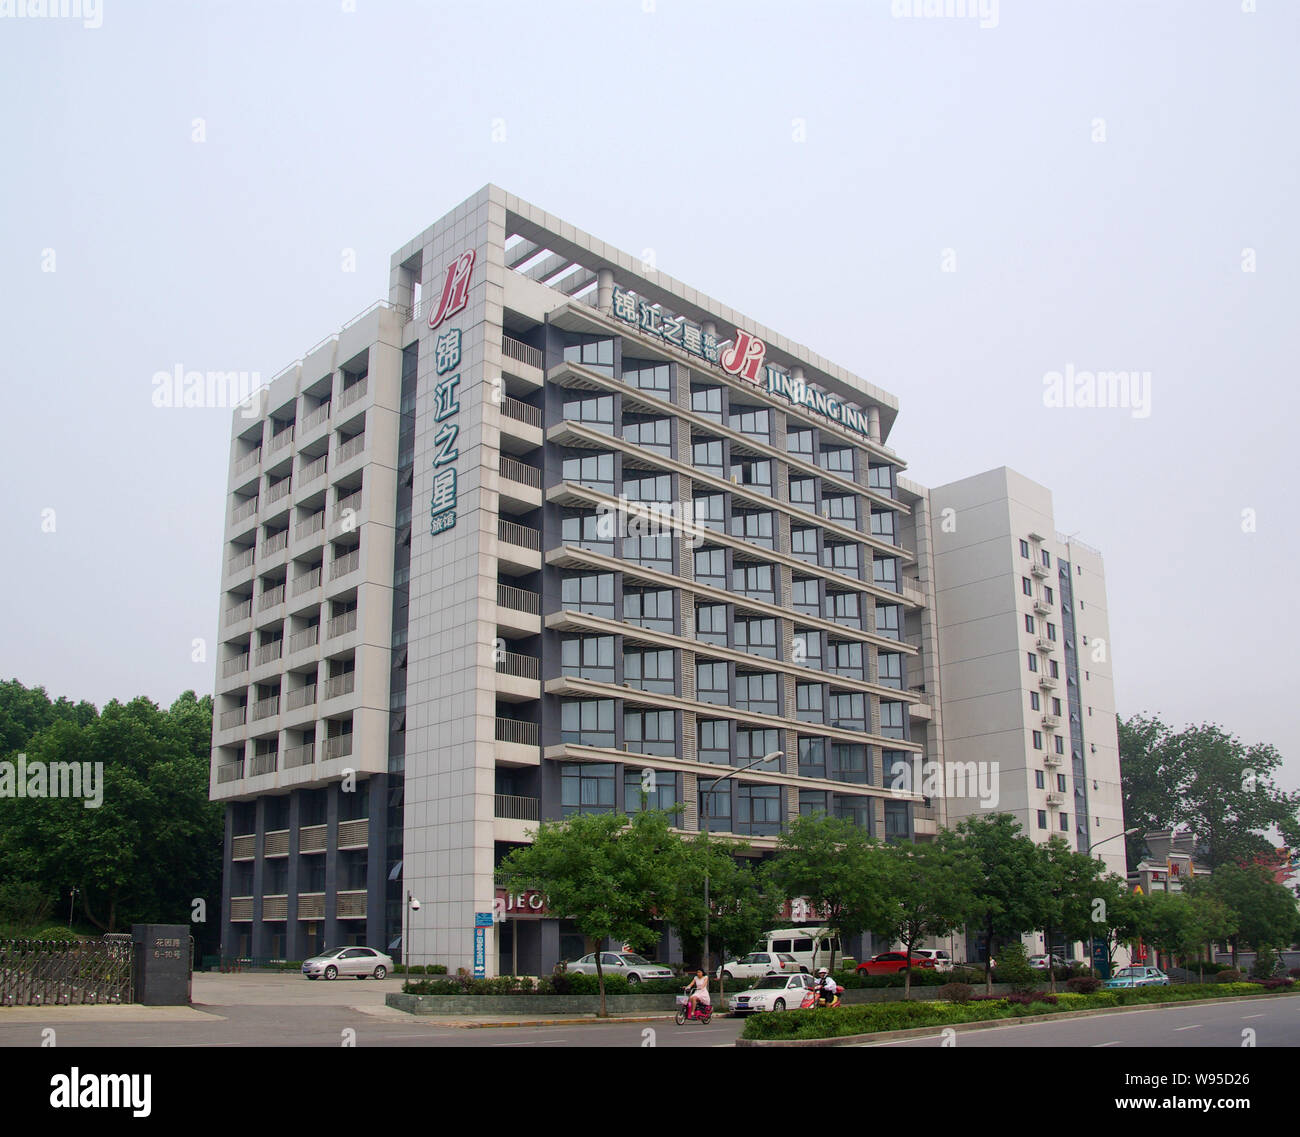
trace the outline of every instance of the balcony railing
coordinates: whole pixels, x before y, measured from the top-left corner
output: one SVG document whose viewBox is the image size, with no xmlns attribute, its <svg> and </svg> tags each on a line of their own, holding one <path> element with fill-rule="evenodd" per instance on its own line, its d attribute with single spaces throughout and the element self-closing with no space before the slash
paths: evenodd
<svg viewBox="0 0 1300 1137">
<path fill-rule="evenodd" d="M 244 775 L 244 762 L 241 758 L 235 762 L 217 767 L 218 784 L 225 784 L 242 779 Z"/>
<path fill-rule="evenodd" d="M 255 514 L 258 508 L 258 497 L 252 497 L 243 501 L 233 509 L 231 517 L 233 523 L 238 523 L 250 517 Z"/>
<path fill-rule="evenodd" d="M 540 551 L 540 531 L 536 529 L 503 519 L 498 518 L 498 536 L 501 541 L 535 551 Z"/>
<path fill-rule="evenodd" d="M 232 860 L 238 861 L 255 859 L 256 851 L 256 833 L 246 834 L 232 836 Z"/>
<path fill-rule="evenodd" d="M 286 477 L 269 486 L 267 492 L 267 497 L 268 503 L 275 502 L 288 495 L 291 489 L 292 478 Z"/>
<path fill-rule="evenodd" d="M 263 555 L 268 556 L 277 553 L 287 548 L 289 534 L 287 528 L 273 534 L 266 539 L 263 550 Z"/>
<path fill-rule="evenodd" d="M 236 475 L 240 475 L 256 467 L 260 461 L 261 455 L 260 445 L 258 448 L 245 455 L 237 460 L 235 466 Z"/>
<path fill-rule="evenodd" d="M 292 442 L 294 435 L 294 428 L 291 423 L 288 427 L 277 434 L 273 435 L 268 444 L 268 450 L 272 453 L 279 451 Z"/>
<path fill-rule="evenodd" d="M 335 506 L 333 517 L 336 520 L 343 516 L 344 512 L 350 509 L 356 511 L 360 509 L 362 498 L 362 490 L 359 489 L 338 501 Z"/>
<path fill-rule="evenodd" d="M 360 560 L 359 547 L 341 557 L 336 557 L 332 563 L 330 577 L 332 581 L 359 568 Z"/>
<path fill-rule="evenodd" d="M 501 349 L 504 356 L 540 370 L 543 365 L 543 352 L 507 335 L 502 336 Z"/>
<path fill-rule="evenodd" d="M 264 754 L 254 755 L 251 761 L 251 775 L 255 776 L 268 774 L 276 772 L 278 755 L 275 751 Z M 269 843 L 271 834 L 266 836 Z"/>
<path fill-rule="evenodd" d="M 366 918 L 367 892 L 363 889 L 357 890 L 341 891 L 337 893 L 336 904 L 336 916 L 341 919 L 346 918 Z"/>
<path fill-rule="evenodd" d="M 247 705 L 223 711 L 220 716 L 220 729 L 225 730 L 232 729 L 245 724 L 247 720 Z"/>
<path fill-rule="evenodd" d="M 278 714 L 280 706 L 280 695 L 275 695 L 256 701 L 253 705 L 253 719 L 257 720 Z"/>
<path fill-rule="evenodd" d="M 353 743 L 352 734 L 350 733 L 325 739 L 324 758 L 328 760 L 335 759 L 351 755 Z"/>
<path fill-rule="evenodd" d="M 542 414 L 541 410 L 522 401 L 509 396 L 502 396 L 501 411 L 503 415 L 527 425 L 540 429 L 542 425 Z"/>
<path fill-rule="evenodd" d="M 367 846 L 369 838 L 369 822 L 367 818 L 356 819 L 339 821 L 337 843 L 339 849 L 360 848 Z"/>
<path fill-rule="evenodd" d="M 287 692 L 286 701 L 286 707 L 290 710 L 309 705 L 314 704 L 316 700 L 316 684 L 313 682 Z"/>
<path fill-rule="evenodd" d="M 368 377 L 364 377 L 357 382 L 343 389 L 340 394 L 339 401 L 340 408 L 348 406 L 366 395 L 368 388 Z"/>
<path fill-rule="evenodd" d="M 297 595 L 303 592 L 319 587 L 321 581 L 322 567 L 318 566 L 294 578 L 292 594 Z"/>
<path fill-rule="evenodd" d="M 535 798 L 510 795 L 496 794 L 494 812 L 496 817 L 515 820 L 536 821 L 539 817 L 539 799 Z"/>
<path fill-rule="evenodd" d="M 526 679 L 536 680 L 540 678 L 540 664 L 537 658 L 517 653 L 503 652 L 495 665 L 495 670 L 499 673 Z"/>
<path fill-rule="evenodd" d="M 308 413 L 304 418 L 302 423 L 304 430 L 308 430 L 317 426 L 328 419 L 331 411 L 331 406 L 330 402 L 326 401 Z"/>
<path fill-rule="evenodd" d="M 279 639 L 260 645 L 257 649 L 255 655 L 256 665 L 260 666 L 281 658 L 283 647 L 283 640 Z"/>
<path fill-rule="evenodd" d="M 285 753 L 285 769 L 291 769 L 313 764 L 315 747 L 312 743 L 288 748 Z"/>
<path fill-rule="evenodd" d="M 325 698 L 329 699 L 353 692 L 355 685 L 355 672 L 349 672 L 342 675 L 327 677 L 325 684 Z"/>
<path fill-rule="evenodd" d="M 515 587 L 498 582 L 497 589 L 497 602 L 500 606 L 536 615 L 540 614 L 540 595 L 536 592 Z"/>
<path fill-rule="evenodd" d="M 537 746 L 539 741 L 538 724 L 509 718 L 497 717 L 495 721 L 495 741 L 530 746 Z"/>
<path fill-rule="evenodd" d="M 322 455 L 300 468 L 299 481 L 300 487 L 309 484 L 325 473 L 327 466 L 327 455 Z"/>
<path fill-rule="evenodd" d="M 319 642 L 319 634 L 320 628 L 319 623 L 290 634 L 290 652 L 296 652 L 314 646 Z"/>
<path fill-rule="evenodd" d="M 329 619 L 327 630 L 327 637 L 332 638 L 349 633 L 355 630 L 357 626 L 357 611 L 354 609 Z"/>
<path fill-rule="evenodd" d="M 302 827 L 300 831 L 299 848 L 300 852 L 305 853 L 325 852 L 327 847 L 327 827 L 324 823 L 319 825 Z"/>
<path fill-rule="evenodd" d="M 325 511 L 321 510 L 298 523 L 295 528 L 295 539 L 302 539 L 322 530 L 325 524 Z"/>
<path fill-rule="evenodd" d="M 259 611 L 281 604 L 282 604 L 285 598 L 285 585 L 282 583 L 277 586 L 268 590 L 264 590 L 259 600 L 258 607 Z"/>
<path fill-rule="evenodd" d="M 222 670 L 223 678 L 228 678 L 247 670 L 249 666 L 250 658 L 249 653 L 245 652 L 244 654 L 224 661 Z"/>
<path fill-rule="evenodd" d="M 252 599 L 250 598 L 240 604 L 233 606 L 226 611 L 225 620 L 227 625 L 233 624 L 250 617 L 252 613 Z"/>
<path fill-rule="evenodd" d="M 287 894 L 282 894 L 264 895 L 263 902 L 262 919 L 268 921 L 284 921 L 287 917 Z"/>
<path fill-rule="evenodd" d="M 298 897 L 298 920 L 323 920 L 325 913 L 325 893 L 300 893 Z"/>
<path fill-rule="evenodd" d="M 254 560 L 254 547 L 250 546 L 244 550 L 231 556 L 228 561 L 228 572 L 235 573 L 243 570 L 251 566 Z"/>
<path fill-rule="evenodd" d="M 499 455 L 499 473 L 502 478 L 508 479 L 533 488 L 541 488 L 541 473 L 540 469 L 504 455 Z"/>
<path fill-rule="evenodd" d="M 365 447 L 365 434 L 362 433 L 342 442 L 337 451 L 337 462 L 343 463 L 361 453 Z"/>
<path fill-rule="evenodd" d="M 254 897 L 232 897 L 230 903 L 230 918 L 232 922 L 243 922 L 252 921 Z"/>
</svg>

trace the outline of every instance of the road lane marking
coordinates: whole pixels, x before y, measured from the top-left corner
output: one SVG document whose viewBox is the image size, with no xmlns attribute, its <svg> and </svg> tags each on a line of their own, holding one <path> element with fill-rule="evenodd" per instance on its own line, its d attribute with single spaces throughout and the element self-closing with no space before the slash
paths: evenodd
<svg viewBox="0 0 1300 1137">
<path fill-rule="evenodd" d="M 1263 1014 L 1254 1014 L 1252 1015 L 1243 1016 L 1243 1020 L 1252 1019 L 1266 1016 Z"/>
<path fill-rule="evenodd" d="M 1112 1041 L 1099 1044 L 1094 1044 L 1094 1048 L 1102 1048 L 1123 1044 L 1119 1041 Z"/>
<path fill-rule="evenodd" d="M 1176 1028 L 1172 1028 L 1176 1031 L 1182 1031 L 1196 1029 L 1200 1029 L 1200 1024 L 1195 1024 L 1193 1025 L 1185 1026 Z"/>
</svg>

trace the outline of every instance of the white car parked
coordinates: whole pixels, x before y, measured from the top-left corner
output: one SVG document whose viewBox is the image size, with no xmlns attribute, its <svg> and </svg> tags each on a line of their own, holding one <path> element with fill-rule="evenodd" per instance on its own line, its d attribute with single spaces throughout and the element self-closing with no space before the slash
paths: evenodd
<svg viewBox="0 0 1300 1137">
<path fill-rule="evenodd" d="M 940 949 L 913 949 L 912 954 L 914 958 L 918 957 L 928 959 L 933 962 L 936 971 L 946 972 L 952 970 L 953 963 L 948 951 Z"/>
<path fill-rule="evenodd" d="M 754 952 L 742 958 L 725 963 L 722 969 L 722 978 L 727 979 L 750 979 L 784 973 L 796 973 L 801 970 L 801 966 L 794 956 L 788 953 Z"/>
<path fill-rule="evenodd" d="M 353 946 L 330 949 L 304 961 L 301 970 L 310 981 L 323 977 L 329 981 L 341 976 L 354 976 L 360 980 L 372 976 L 377 979 L 385 979 L 394 965 L 390 956 L 370 948 Z"/>
<path fill-rule="evenodd" d="M 815 985 L 815 977 L 804 973 L 768 976 L 758 980 L 754 986 L 731 997 L 728 1006 L 730 1012 L 737 1015 L 769 1011 L 780 1011 L 799 1008 L 807 991 Z"/>
<path fill-rule="evenodd" d="M 673 978 L 674 974 L 671 969 L 647 960 L 633 952 L 601 952 L 600 956 L 601 968 L 604 975 L 621 975 L 626 977 L 629 984 L 634 985 L 644 980 Z M 596 975 L 596 954 L 592 953 L 566 965 L 566 971 Z"/>
</svg>

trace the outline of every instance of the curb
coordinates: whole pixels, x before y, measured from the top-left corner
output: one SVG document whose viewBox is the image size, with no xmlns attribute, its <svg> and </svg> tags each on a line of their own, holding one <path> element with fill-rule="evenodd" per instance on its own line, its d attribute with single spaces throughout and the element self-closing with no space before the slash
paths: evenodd
<svg viewBox="0 0 1300 1137">
<path fill-rule="evenodd" d="M 891 1031 L 884 1031 L 822 1039 L 752 1040 L 737 1038 L 734 1045 L 738 1047 L 806 1047 L 849 1046 L 930 1036 L 945 1030 L 960 1032 L 1010 1026 L 1022 1026 L 1037 1023 L 1124 1013 L 1167 1010 L 1180 1007 L 1219 1005 L 1279 997 L 1294 997 L 1293 993 L 1271 992 L 1266 994 L 1207 999 L 1183 1000 L 1141 1006 L 1097 1008 L 1012 1018 L 998 1018 L 965 1023 L 942 1024 Z"/>
<path fill-rule="evenodd" d="M 673 1015 L 660 1015 L 658 1016 L 645 1016 L 625 1017 L 611 1016 L 605 1019 L 601 1019 L 594 1016 L 580 1019 L 523 1020 L 495 1022 L 474 1021 L 455 1024 L 463 1029 L 483 1029 L 513 1027 L 548 1026 L 575 1026 L 625 1024 L 663 1021 L 672 1019 Z M 411 1016 L 429 1019 L 434 1016 Z M 449 1026 L 454 1025 L 449 1023 L 444 1025 Z"/>
</svg>

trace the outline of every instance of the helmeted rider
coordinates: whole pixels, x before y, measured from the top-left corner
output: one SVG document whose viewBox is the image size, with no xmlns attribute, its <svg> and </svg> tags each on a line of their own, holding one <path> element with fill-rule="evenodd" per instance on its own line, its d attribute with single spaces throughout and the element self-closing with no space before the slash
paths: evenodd
<svg viewBox="0 0 1300 1137">
<path fill-rule="evenodd" d="M 828 969 L 823 966 L 818 972 L 815 988 L 817 992 L 819 1005 L 831 1005 L 837 997 L 837 985 L 829 973 Z"/>
</svg>

